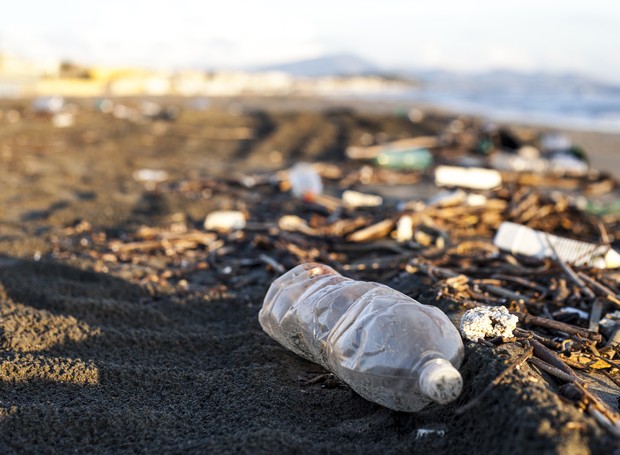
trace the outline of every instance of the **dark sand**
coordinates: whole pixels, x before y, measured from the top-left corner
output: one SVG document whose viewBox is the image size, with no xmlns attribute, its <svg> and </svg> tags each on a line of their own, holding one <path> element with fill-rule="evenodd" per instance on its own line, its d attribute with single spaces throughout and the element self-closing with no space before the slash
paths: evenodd
<svg viewBox="0 0 620 455">
<path fill-rule="evenodd" d="M 453 411 L 471 400 L 505 367 L 503 360 L 481 345 L 468 345 L 463 371 L 465 392 L 454 404 L 443 407 L 433 405 L 416 414 L 396 413 L 368 402 L 340 384 L 303 384 L 323 372 L 320 368 L 286 351 L 262 332 L 256 318 L 264 295 L 275 274 L 263 265 L 237 268 L 240 257 L 256 257 L 250 231 L 246 240 L 229 242 L 240 247 L 209 259 L 209 269 L 183 277 L 197 286 L 188 290 L 175 286 L 148 286 L 137 266 L 106 273 L 75 244 L 65 250 L 78 254 L 60 254 L 67 229 L 81 219 L 117 238 L 141 225 L 165 226 L 181 211 L 190 225 L 199 228 L 206 213 L 215 208 L 247 209 L 255 220 L 269 221 L 268 206 L 249 190 L 213 192 L 207 200 L 148 190 L 131 178 L 132 171 L 143 167 L 167 169 L 173 181 L 189 176 L 230 176 L 241 168 L 279 169 L 301 159 L 342 160 L 343 145 L 357 140 L 364 130 L 405 136 L 435 132 L 448 121 L 438 117 L 416 126 L 402 118 L 345 113 L 251 114 L 212 111 L 185 114 L 173 125 L 135 124 L 94 113 L 81 113 L 75 127 L 66 130 L 50 128 L 48 118 L 32 117 L 12 125 L 0 120 L 0 356 L 0 453 L 406 453 L 613 453 L 618 445 L 594 420 L 554 394 L 524 366 L 492 390 L 482 404 L 459 416 Z M 208 139 L 214 127 L 248 126 L 259 132 L 257 140 L 242 142 Z M 256 271 L 255 278 L 244 283 L 233 279 Z M 414 292 L 411 296 L 430 302 L 428 293 Z M 229 263 L 235 267 L 232 274 L 222 271 Z M 423 436 L 421 429 L 437 430 Z"/>
</svg>

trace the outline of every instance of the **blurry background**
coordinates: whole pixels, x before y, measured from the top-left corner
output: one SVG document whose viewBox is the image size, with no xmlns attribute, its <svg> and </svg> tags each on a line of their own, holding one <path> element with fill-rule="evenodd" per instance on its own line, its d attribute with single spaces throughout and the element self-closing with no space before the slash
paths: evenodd
<svg viewBox="0 0 620 455">
<path fill-rule="evenodd" d="M 620 5 L 613 1 L 512 1 L 500 3 L 488 0 L 392 1 L 317 1 L 299 4 L 276 0 L 257 2 L 237 0 L 225 2 L 118 0 L 88 4 L 74 0 L 12 2 L 0 15 L 0 96 L 47 95 L 120 95 L 159 94 L 207 95 L 248 93 L 271 94 L 303 93 L 393 98 L 427 103 L 457 111 L 489 116 L 495 120 L 524 121 L 600 131 L 620 131 L 620 55 L 615 48 L 620 38 Z M 334 80 L 334 76 L 366 76 L 353 80 Z M 54 79 L 59 77 L 75 79 L 72 86 Z"/>
</svg>

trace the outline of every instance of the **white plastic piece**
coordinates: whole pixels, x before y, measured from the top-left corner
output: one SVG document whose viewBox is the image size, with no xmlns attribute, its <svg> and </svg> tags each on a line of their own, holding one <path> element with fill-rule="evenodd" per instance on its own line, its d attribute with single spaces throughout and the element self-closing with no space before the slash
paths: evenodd
<svg viewBox="0 0 620 455">
<path fill-rule="evenodd" d="M 494 337 L 499 336 L 509 338 L 513 336 L 513 332 L 518 321 L 518 317 L 509 313 L 505 306 L 494 307 L 482 306 L 466 311 L 461 319 L 460 326 L 460 331 L 464 338 L 473 341 L 477 341 L 486 337 Z"/>
<path fill-rule="evenodd" d="M 51 121 L 53 126 L 57 128 L 66 128 L 70 127 L 74 125 L 74 115 L 67 112 L 59 113 L 53 115 Z"/>
<path fill-rule="evenodd" d="M 435 170 L 435 183 L 439 186 L 451 186 L 482 190 L 487 190 L 499 187 L 502 182 L 501 174 L 496 170 L 472 167 L 470 168 L 451 166 L 446 166 L 440 165 Z"/>
<path fill-rule="evenodd" d="M 133 177 L 135 181 L 143 182 L 160 183 L 167 180 L 169 176 L 168 172 L 164 170 L 150 169 L 143 168 L 145 169 L 140 169 L 133 172 Z"/>
<path fill-rule="evenodd" d="M 350 190 L 343 191 L 342 199 L 344 204 L 350 207 L 374 207 L 382 205 L 383 199 L 381 196 L 368 194 Z"/>
<path fill-rule="evenodd" d="M 436 307 L 424 305 L 393 289 L 377 283 L 357 281 L 344 277 L 329 267 L 315 262 L 297 266 L 274 281 L 268 291 L 259 315 L 259 321 L 263 329 L 278 342 L 295 353 L 328 369 L 364 398 L 395 410 L 413 412 L 421 409 L 431 402 L 447 403 L 457 398 L 462 388 L 462 379 L 458 370 L 463 358 L 463 344 L 458 332 L 447 316 Z"/>
<path fill-rule="evenodd" d="M 288 175 L 292 193 L 297 197 L 304 197 L 310 195 L 320 195 L 323 191 L 323 184 L 320 176 L 311 164 L 307 163 L 298 163 L 289 170 Z"/>
<path fill-rule="evenodd" d="M 568 174 L 569 175 L 576 175 L 580 176 L 585 175 L 589 172 L 589 165 L 584 161 L 574 156 L 567 153 L 559 153 L 550 158 L 550 167 L 553 172 L 560 175 Z"/>
<path fill-rule="evenodd" d="M 246 225 L 245 215 L 239 211 L 216 211 L 208 214 L 205 220 L 204 225 L 205 229 L 225 232 L 244 229 Z"/>
<path fill-rule="evenodd" d="M 465 202 L 468 206 L 473 207 L 478 207 L 486 205 L 488 199 L 485 195 L 481 194 L 477 194 L 473 193 L 475 194 L 468 194 Z"/>
<path fill-rule="evenodd" d="M 604 245 L 598 245 L 548 234 L 522 225 L 510 222 L 502 222 L 494 240 L 496 246 L 513 254 L 520 254 L 538 258 L 555 257 L 554 250 L 562 261 L 578 266 L 583 265 L 599 268 L 613 268 L 620 267 L 620 254 L 609 247 Z"/>
<path fill-rule="evenodd" d="M 459 205 L 463 203 L 467 198 L 467 194 L 464 190 L 460 189 L 450 190 L 444 189 L 434 194 L 427 202 L 428 207 L 446 207 Z"/>
<path fill-rule="evenodd" d="M 528 172 L 542 173 L 548 171 L 549 163 L 546 159 L 541 158 L 539 150 L 531 146 L 523 146 L 515 153 L 499 151 L 495 152 L 491 155 L 489 160 L 491 165 L 496 169 L 503 171 Z"/>
<path fill-rule="evenodd" d="M 397 223 L 396 236 L 396 240 L 401 243 L 410 241 L 413 237 L 413 229 L 412 220 L 411 216 L 407 215 L 402 215 L 399 219 Z"/>
<path fill-rule="evenodd" d="M 571 147 L 572 143 L 570 139 L 565 134 L 561 133 L 551 132 L 552 133 L 547 133 L 542 136 L 539 142 L 542 149 L 546 151 L 560 151 L 567 150 Z"/>
</svg>

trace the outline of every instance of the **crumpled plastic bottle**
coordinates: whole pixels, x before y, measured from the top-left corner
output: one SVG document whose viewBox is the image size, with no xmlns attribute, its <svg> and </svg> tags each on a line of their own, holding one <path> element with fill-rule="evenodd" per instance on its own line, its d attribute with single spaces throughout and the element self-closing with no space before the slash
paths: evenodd
<svg viewBox="0 0 620 455">
<path fill-rule="evenodd" d="M 259 317 L 260 325 L 270 336 L 295 353 L 328 369 L 364 398 L 395 410 L 410 412 L 418 411 L 433 401 L 442 404 L 450 402 L 458 397 L 462 388 L 462 378 L 458 370 L 463 358 L 463 344 L 458 331 L 443 312 L 435 307 L 422 304 L 387 286 L 371 282 L 356 281 L 341 275 L 328 266 L 316 263 L 298 265 L 274 281 L 267 293 Z"/>
<path fill-rule="evenodd" d="M 320 176 L 311 164 L 302 162 L 294 165 L 289 171 L 289 178 L 292 193 L 297 197 L 309 197 L 321 194 L 323 191 L 323 184 Z"/>
</svg>

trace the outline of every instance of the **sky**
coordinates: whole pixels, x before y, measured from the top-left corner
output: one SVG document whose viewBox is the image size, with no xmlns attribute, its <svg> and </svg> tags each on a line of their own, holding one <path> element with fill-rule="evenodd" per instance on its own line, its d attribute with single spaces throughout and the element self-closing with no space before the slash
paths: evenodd
<svg viewBox="0 0 620 455">
<path fill-rule="evenodd" d="M 337 53 L 352 53 L 388 69 L 417 68 L 437 68 L 468 72 L 477 72 L 495 69 L 510 69 L 528 72 L 577 72 L 599 80 L 620 83 L 620 0 L 408 0 L 311 0 L 304 2 L 280 0 L 225 0 L 213 1 L 111 0 L 92 2 L 73 0 L 20 0 L 5 3 L 0 11 L 0 51 L 38 60 L 64 59 L 89 65 L 140 66 L 155 68 L 240 68 L 277 63 Z"/>
</svg>

